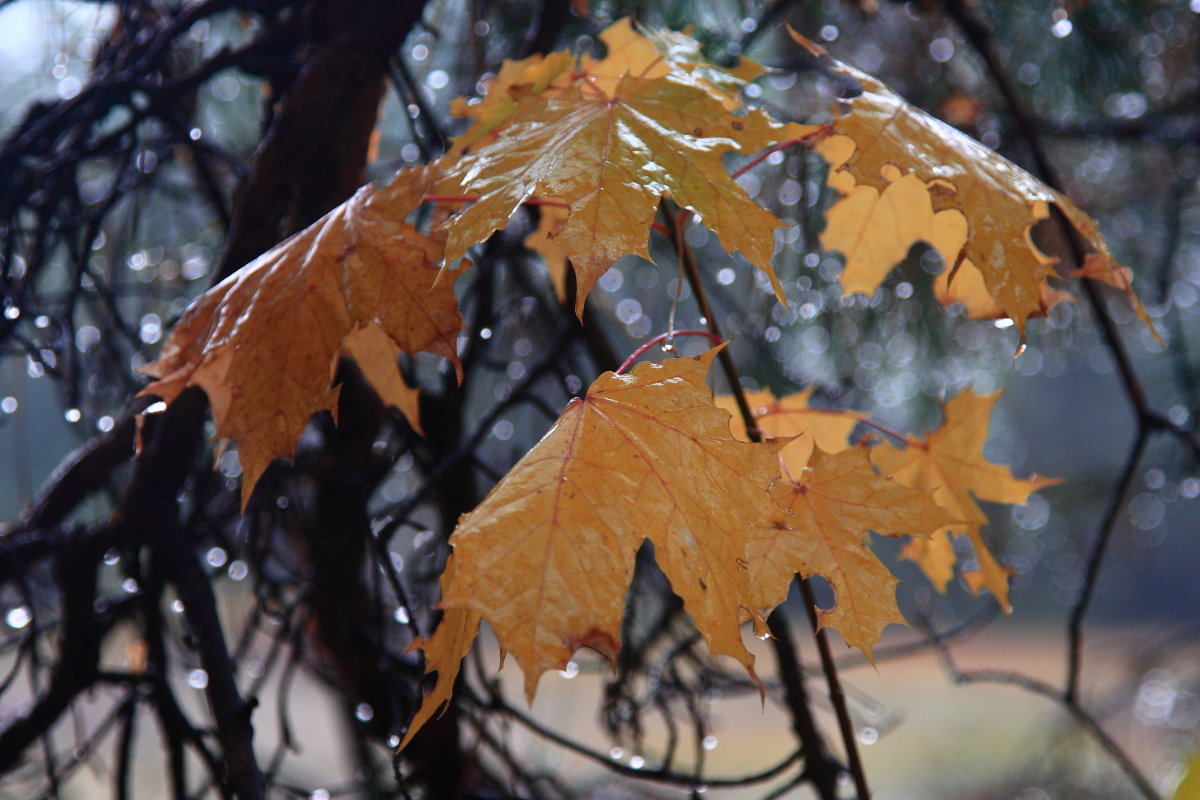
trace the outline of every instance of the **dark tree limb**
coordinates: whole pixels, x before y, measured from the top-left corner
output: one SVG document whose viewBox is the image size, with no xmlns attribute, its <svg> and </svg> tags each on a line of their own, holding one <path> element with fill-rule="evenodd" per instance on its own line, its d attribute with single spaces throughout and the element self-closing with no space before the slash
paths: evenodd
<svg viewBox="0 0 1200 800">
<path fill-rule="evenodd" d="M 60 636 L 60 652 L 48 687 L 29 712 L 19 717 L 0 733 L 0 774 L 9 771 L 18 761 L 27 748 L 48 732 L 79 694 L 93 684 L 97 678 L 102 627 L 95 614 L 94 607 L 97 595 L 97 570 L 103 551 L 93 543 L 60 554 L 55 565 L 55 579 L 62 592 L 63 620 Z"/>
</svg>

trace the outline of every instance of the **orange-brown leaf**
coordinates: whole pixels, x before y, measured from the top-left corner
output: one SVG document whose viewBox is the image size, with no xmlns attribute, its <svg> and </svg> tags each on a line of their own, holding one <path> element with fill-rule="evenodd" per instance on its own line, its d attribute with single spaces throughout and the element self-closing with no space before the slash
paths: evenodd
<svg viewBox="0 0 1200 800">
<path fill-rule="evenodd" d="M 739 108 L 738 91 L 764 71 L 760 64 L 742 57 L 731 70 L 717 67 L 703 57 L 699 43 L 686 34 L 664 30 L 637 31 L 629 18 L 621 18 L 599 33 L 607 54 L 599 60 L 585 52 L 575 67 L 575 57 L 566 50 L 545 55 L 537 54 L 520 61 L 505 60 L 496 76 L 488 80 L 485 97 L 471 103 L 457 97 L 451 106 L 452 113 L 475 120 L 468 131 L 454 139 L 454 153 L 461 153 L 494 134 L 512 119 L 518 99 L 532 95 L 558 97 L 580 80 L 609 97 L 615 96 L 618 83 L 626 75 L 644 79 L 662 78 L 674 69 L 695 75 L 729 108 Z"/>
<path fill-rule="evenodd" d="M 458 97 L 451 105 L 451 111 L 457 116 L 467 116 L 474 120 L 468 130 L 453 139 L 452 153 L 459 154 L 493 134 L 510 120 L 520 97 L 544 92 L 553 85 L 560 90 L 570 84 L 570 70 L 573 59 L 566 50 L 545 55 L 537 54 L 520 61 L 505 59 L 498 74 L 487 81 L 487 92 L 483 98 L 471 104 Z"/>
<path fill-rule="evenodd" d="M 510 123 L 497 138 L 447 165 L 448 177 L 437 186 L 437 194 L 478 197 L 476 202 L 445 223 L 448 263 L 505 226 L 515 209 L 533 197 L 566 202 L 570 216 L 555 240 L 577 272 L 577 313 L 581 313 L 591 287 L 618 258 L 631 254 L 648 257 L 648 234 L 661 198 L 667 196 L 700 215 L 729 251 L 738 251 L 769 276 L 781 301 L 785 298 L 770 263 L 774 248 L 773 230 L 782 224 L 773 214 L 756 204 L 727 172 L 721 158 L 728 152 L 752 153 L 808 131 L 801 126 L 779 126 L 757 110 L 733 116 L 705 80 L 681 70 L 650 79 L 624 74 L 608 94 L 582 79 L 563 92 L 528 96 L 517 103 Z"/>
<path fill-rule="evenodd" d="M 446 610 L 438 627 L 428 639 L 419 639 L 413 642 L 409 649 L 418 648 L 424 650 L 427 674 L 436 672 L 437 676 L 432 690 L 424 696 L 421 706 L 411 721 L 408 729 L 397 749 L 404 749 L 421 727 L 442 710 L 450 702 L 462 659 L 470 650 L 477 636 L 480 624 L 480 615 L 472 609 L 451 608 Z M 444 574 L 452 574 L 454 561 L 452 557 L 447 563 Z"/>
<path fill-rule="evenodd" d="M 568 214 L 565 206 L 543 205 L 540 209 L 539 223 L 536 229 L 525 237 L 523 242 L 525 246 L 541 255 L 544 261 L 557 297 L 560 302 L 565 302 L 567 294 L 567 259 L 566 255 L 555 239 L 566 222 Z"/>
<path fill-rule="evenodd" d="M 745 393 L 747 402 L 756 419 L 759 430 L 767 438 L 788 438 L 792 440 L 781 452 L 784 468 L 798 475 L 808 465 L 814 444 L 827 453 L 839 452 L 849 447 L 849 436 L 863 416 L 859 412 L 811 407 L 808 402 L 814 389 L 810 388 L 778 399 L 768 390 Z M 743 420 L 735 400 L 730 394 L 716 397 L 717 404 L 731 413 L 731 432 L 739 440 L 748 441 Z"/>
<path fill-rule="evenodd" d="M 820 611 L 820 625 L 834 627 L 851 646 L 860 648 L 869 657 L 887 624 L 905 622 L 895 602 L 896 579 L 867 546 L 868 531 L 893 536 L 905 535 L 924 536 L 956 520 L 934 502 L 930 491 L 911 489 L 875 473 L 868 458 L 866 445 L 861 445 L 831 455 L 816 447 L 807 468 L 773 487 L 776 502 L 793 513 L 795 531 L 767 530 L 756 537 L 748 555 L 756 601 L 766 610 L 783 601 L 794 573 L 825 576 L 835 591 L 836 602 L 832 609 Z"/>
<path fill-rule="evenodd" d="M 356 356 L 365 375 L 390 403 L 396 404 L 416 425 L 415 399 L 399 375 L 394 353 L 429 351 L 458 362 L 454 344 L 461 324 L 451 280 L 431 289 L 443 248 L 405 221 L 437 177 L 431 167 L 402 170 L 386 188 L 365 187 L 313 225 L 264 254 L 197 299 L 172 332 L 157 361 L 143 370 L 158 379 L 142 391 L 170 402 L 189 385 L 202 387 L 210 399 L 219 437 L 236 441 L 243 468 L 243 501 L 247 497 L 272 459 L 291 456 L 296 441 L 313 412 L 336 409 L 337 389 L 329 387 L 340 355 Z"/>
<path fill-rule="evenodd" d="M 937 536 L 966 533 L 971 539 L 982 576 L 978 584 L 992 591 L 1002 609 L 1009 610 L 1008 591 L 1009 570 L 998 563 L 983 539 L 981 529 L 988 519 L 975 500 L 1022 505 L 1033 491 L 1060 482 L 1056 479 L 1033 476 L 1025 480 L 1014 477 L 1009 468 L 985 461 L 983 447 L 988 435 L 990 414 L 1001 393 L 980 396 L 965 390 L 945 405 L 943 424 L 925 439 L 911 442 L 903 450 L 888 442 L 881 443 L 872 451 L 872 459 L 882 473 L 909 487 L 933 489 L 935 501 L 963 523 L 946 526 Z M 942 591 L 952 569 L 953 548 L 940 544 L 926 547 L 918 546 L 907 552 Z"/>
<path fill-rule="evenodd" d="M 831 136 L 816 147 L 837 171 L 847 173 L 855 187 L 871 187 L 881 199 L 900 176 L 913 176 L 927 188 L 934 213 L 954 212 L 965 217 L 966 235 L 961 254 L 981 272 L 984 284 L 997 307 L 1014 320 L 1023 335 L 1026 319 L 1042 310 L 1045 280 L 1055 275 L 1053 260 L 1035 246 L 1030 236 L 1033 226 L 1050 215 L 1050 206 L 1057 206 L 1092 251 L 1104 257 L 1106 273 L 1119 270 L 1094 222 L 1070 200 L 998 154 L 918 108 L 912 106 L 879 81 L 843 63 L 834 61 L 834 69 L 860 83 L 862 93 L 843 102 L 847 112 L 838 114 Z M 931 241 L 921 230 L 928 227 L 927 211 L 923 203 L 911 207 L 912 219 L 899 206 L 890 210 L 897 215 L 896 234 L 907 238 L 877 248 L 880 258 L 890 259 L 919 239 Z M 831 208 L 832 216 L 839 205 L 861 202 L 845 182 L 837 187 L 846 195 Z M 959 256 L 939 246 L 949 271 Z M 877 263 L 871 271 L 882 276 L 895 264 Z M 1131 303 L 1146 320 L 1137 298 L 1126 288 Z M 853 236 L 827 232 L 824 237 L 842 241 Z M 794 37 L 808 48 L 811 44 L 793 32 Z"/>
<path fill-rule="evenodd" d="M 630 376 L 607 373 L 596 380 L 583 399 L 572 401 L 552 429 L 508 474 L 474 511 L 462 518 L 452 537 L 456 570 L 442 579 L 443 607 L 473 610 L 489 622 L 504 650 L 514 656 L 526 674 L 526 693 L 531 699 L 543 671 L 562 667 L 580 646 L 590 646 L 613 660 L 620 646 L 620 623 L 637 551 L 648 538 L 654 545 L 656 559 L 714 654 L 729 655 L 751 670 L 753 659 L 742 642 L 739 627 L 753 610 L 746 568 L 747 544 L 763 530 L 785 526 L 786 513 L 773 504 L 768 488 L 778 473 L 776 455 L 784 443 L 756 444 L 735 441 L 729 436 L 728 414 L 714 406 L 704 377 L 715 350 L 701 357 L 639 364 Z"/>
</svg>

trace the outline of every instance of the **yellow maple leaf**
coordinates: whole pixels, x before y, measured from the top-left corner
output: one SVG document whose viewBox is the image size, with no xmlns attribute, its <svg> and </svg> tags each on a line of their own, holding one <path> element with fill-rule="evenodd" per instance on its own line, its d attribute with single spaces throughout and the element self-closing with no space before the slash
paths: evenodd
<svg viewBox="0 0 1200 800">
<path fill-rule="evenodd" d="M 781 452 L 784 468 L 798 474 L 807 466 L 815 445 L 827 453 L 836 453 L 849 447 L 849 436 L 864 416 L 859 412 L 811 407 L 808 403 L 814 389 L 810 388 L 777 399 L 769 390 L 745 392 L 747 402 L 756 419 L 760 432 L 768 438 L 787 438 L 792 440 Z M 731 414 L 731 433 L 739 440 L 748 441 L 744 422 L 735 399 L 730 395 L 718 395 L 715 402 Z"/>
<path fill-rule="evenodd" d="M 975 499 L 999 503 L 1024 504 L 1031 493 L 1060 481 L 1034 475 L 1027 479 L 1014 478 L 1009 468 L 986 461 L 983 454 L 992 410 L 1001 393 L 978 395 L 966 390 L 944 405 L 944 420 L 940 427 L 923 439 L 913 439 L 902 449 L 885 440 L 872 450 L 872 460 L 882 473 L 907 486 L 932 489 L 936 502 L 963 523 L 947 526 L 936 533 L 931 544 L 912 547 L 907 551 L 941 592 L 952 575 L 954 552 L 949 540 L 950 535 L 966 534 L 971 540 L 981 575 L 969 581 L 973 589 L 987 588 L 1006 612 L 1010 610 L 1008 595 L 1009 570 L 999 564 L 983 539 L 981 528 L 988 520 Z"/>
<path fill-rule="evenodd" d="M 969 317 L 975 319 L 1000 319 L 1010 317 L 998 307 L 986 288 L 982 274 L 969 260 L 963 259 L 957 269 L 945 269 L 934 277 L 934 295 L 944 307 L 957 302 L 963 305 Z M 1031 313 L 1029 317 L 1044 317 L 1057 302 L 1076 300 L 1072 293 L 1043 284 L 1041 288 L 1041 299 L 1039 309 Z"/>
<path fill-rule="evenodd" d="M 189 386 L 200 386 L 209 397 L 219 437 L 236 441 L 243 470 L 243 504 L 272 459 L 292 456 L 295 443 L 313 412 L 336 409 L 338 389 L 330 385 L 339 356 L 351 355 L 386 402 L 396 405 L 416 425 L 415 391 L 404 384 L 396 362 L 396 351 L 437 353 L 457 364 L 455 345 L 461 322 L 450 280 L 430 289 L 443 251 L 440 243 L 405 222 L 438 176 L 432 167 L 403 169 L 387 187 L 366 187 L 305 230 L 273 248 L 197 299 L 176 325 L 157 360 L 142 370 L 158 379 L 142 391 L 170 402 Z"/>
<path fill-rule="evenodd" d="M 578 647 L 589 646 L 613 660 L 620 646 L 620 624 L 637 551 L 648 538 L 654 545 L 656 559 L 714 654 L 728 655 L 752 670 L 753 659 L 742 642 L 739 625 L 753 614 L 746 568 L 747 544 L 759 529 L 785 526 L 786 513 L 772 502 L 768 488 L 778 473 L 776 455 L 785 443 L 757 444 L 734 441 L 729 434 L 727 414 L 713 405 L 704 377 L 716 350 L 699 357 L 638 364 L 630 376 L 607 373 L 595 381 L 584 398 L 572 401 L 546 436 L 519 461 L 476 509 L 462 518 L 452 536 L 455 570 L 442 578 L 442 607 L 468 609 L 487 619 L 505 652 L 515 657 L 525 673 L 527 694 L 531 700 L 542 672 L 563 667 Z M 444 669 L 436 653 L 427 653 L 431 669 Z"/>
<path fill-rule="evenodd" d="M 567 272 L 568 264 L 566 254 L 554 239 L 566 223 L 568 212 L 564 206 L 544 205 L 540 207 L 539 223 L 536 229 L 523 240 L 524 245 L 541 255 L 545 263 L 557 296 L 560 302 L 566 302 Z"/>
<path fill-rule="evenodd" d="M 1183 778 L 1171 796 L 1171 800 L 1200 800 L 1200 751 L 1196 751 L 1191 757 L 1187 763 Z"/>
<path fill-rule="evenodd" d="M 589 290 L 619 257 L 634 254 L 649 258 L 647 237 L 661 198 L 668 196 L 700 216 L 728 251 L 741 251 L 751 263 L 769 276 L 781 302 L 785 296 L 770 263 L 774 249 L 773 230 L 783 224 L 773 214 L 755 203 L 727 172 L 721 158 L 728 152 L 752 153 L 809 132 L 808 127 L 778 125 L 757 110 L 734 116 L 712 93 L 705 81 L 686 72 L 673 72 L 651 80 L 627 74 L 618 81 L 611 96 L 582 80 L 562 93 L 529 96 L 518 102 L 511 121 L 498 138 L 447 164 L 447 177 L 436 187 L 436 195 L 476 197 L 474 203 L 446 222 L 446 259 L 449 263 L 505 225 L 516 208 L 533 197 L 566 203 L 570 215 L 555 240 L 577 272 L 577 313 L 581 313 Z"/>
<path fill-rule="evenodd" d="M 837 603 L 830 609 L 819 611 L 820 625 L 836 628 L 849 645 L 860 649 L 869 657 L 887 624 L 905 622 L 894 600 L 897 580 L 872 552 L 866 542 L 869 531 L 892 536 L 906 535 L 924 536 L 956 520 L 936 504 L 928 490 L 912 489 L 874 473 L 864 444 L 833 454 L 826 454 L 819 446 L 813 449 L 808 466 L 772 488 L 777 503 L 794 514 L 793 531 L 769 529 L 757 533 L 747 554 L 756 601 L 763 609 L 772 608 L 784 599 L 798 564 L 802 576 L 823 575 L 834 589 Z"/>
<path fill-rule="evenodd" d="M 451 699 L 454 685 L 460 670 L 461 662 L 470 650 L 477 636 L 480 625 L 480 615 L 472 609 L 460 608 L 451 608 L 446 610 L 436 630 L 428 639 L 415 639 L 408 649 L 422 649 L 425 654 L 427 674 L 436 672 L 437 676 L 432 690 L 424 696 L 422 704 L 411 721 L 404 737 L 397 749 L 404 749 L 421 727 L 444 709 Z M 453 574 L 455 561 L 452 555 L 443 572 L 443 577 Z"/>
<path fill-rule="evenodd" d="M 1101 260 L 1098 269 L 1119 274 L 1119 267 L 1093 221 L 1062 193 L 1055 191 L 1013 163 L 954 128 L 908 103 L 878 80 L 832 58 L 833 69 L 859 83 L 862 93 L 843 102 L 846 112 L 837 114 L 831 136 L 818 144 L 816 150 L 828 159 L 834 170 L 846 173 L 853 181 L 837 186 L 846 195 L 831 208 L 831 215 L 842 203 L 862 203 L 859 187 L 869 187 L 881 199 L 900 178 L 912 175 L 927 187 L 934 213 L 962 213 L 967 233 L 960 254 L 978 269 L 988 292 L 997 307 L 1013 320 L 1023 335 L 1026 319 L 1042 310 L 1046 279 L 1055 276 L 1054 260 L 1039 250 L 1030 237 L 1033 225 L 1049 217 L 1051 206 L 1057 206 L 1087 245 Z M 891 204 L 894 231 L 908 239 L 874 246 L 882 257 L 891 258 L 919 239 L 929 241 L 927 208 L 921 202 L 908 209 Z M 936 244 L 949 270 L 959 261 L 960 252 L 948 253 L 944 245 Z M 1142 319 L 1149 323 L 1139 302 L 1125 282 L 1125 292 Z M 826 55 L 824 51 L 791 30 L 792 37 L 811 51 Z M 876 265 L 872 272 L 884 276 L 896 263 Z M 842 241 L 857 237 L 827 232 L 826 237 Z M 876 239 L 886 232 L 868 231 Z M 1120 276 L 1109 282 L 1122 286 Z"/>
<path fill-rule="evenodd" d="M 574 60 L 568 51 L 560 51 L 546 55 L 536 54 L 522 61 L 505 59 L 497 75 L 487 81 L 487 90 L 483 98 L 472 104 L 459 97 L 450 104 L 453 115 L 470 117 L 475 121 L 464 133 L 452 139 L 451 154 L 460 154 L 495 132 L 510 120 L 519 98 L 526 95 L 542 93 L 553 86 L 560 90 L 570 85 L 571 79 L 570 70 Z"/>
<path fill-rule="evenodd" d="M 580 80 L 607 96 L 614 96 L 619 82 L 626 75 L 646 79 L 662 77 L 674 68 L 693 74 L 710 87 L 727 108 L 738 108 L 737 92 L 764 71 L 761 65 L 742 57 L 730 70 L 715 66 L 702 55 L 699 43 L 686 34 L 665 30 L 638 31 L 628 17 L 616 21 L 598 35 L 607 53 L 600 60 L 586 53 L 577 60 L 567 49 L 546 55 L 536 54 L 520 61 L 505 59 L 497 75 L 487 80 L 485 96 L 473 103 L 457 97 L 451 104 L 452 113 L 474 119 L 468 130 L 454 139 L 453 153 L 461 153 L 495 133 L 512 119 L 518 99 L 529 95 L 558 96 Z"/>
</svg>

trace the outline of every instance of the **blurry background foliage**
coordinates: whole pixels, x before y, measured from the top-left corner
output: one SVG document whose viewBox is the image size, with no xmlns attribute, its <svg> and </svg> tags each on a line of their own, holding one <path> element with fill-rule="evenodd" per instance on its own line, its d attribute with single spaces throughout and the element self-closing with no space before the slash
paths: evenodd
<svg viewBox="0 0 1200 800">
<path fill-rule="evenodd" d="M 840 297 L 840 256 L 821 252 L 823 163 L 801 149 L 774 154 L 740 180 L 750 193 L 785 220 L 775 262 L 791 304 L 778 305 L 762 275 L 728 255 L 700 224 L 684 232 L 712 277 L 712 300 L 750 388 L 770 388 L 781 394 L 814 385 L 818 404 L 866 409 L 891 428 L 923 432 L 939 422 L 937 402 L 970 387 L 981 394 L 1005 387 L 986 452 L 992 460 L 1065 480 L 1022 507 L 995 512 L 987 536 L 1014 573 L 1014 619 L 993 624 L 1021 632 L 1059 621 L 1084 584 L 1085 557 L 1135 430 L 1111 357 L 1084 302 L 1062 302 L 1030 326 L 1026 350 L 1018 359 L 1016 331 L 937 307 L 928 285 L 943 266 L 936 254 L 919 245 L 873 297 Z M 266 50 L 194 83 L 169 121 L 151 112 L 144 91 L 102 112 L 86 136 L 56 144 L 61 163 L 38 162 L 53 178 L 0 202 L 0 519 L 14 519 L 69 449 L 120 424 L 130 396 L 145 382 L 135 371 L 156 354 L 172 321 L 206 287 L 222 253 L 235 187 L 245 178 L 272 112 L 272 81 L 286 71 Z M 1100 0 L 976 2 L 968 10 L 993 34 L 1002 64 L 1072 197 L 1099 221 L 1169 346 L 1159 352 L 1119 298 L 1108 305 L 1155 405 L 1177 424 L 1190 426 L 1200 410 L 1200 198 L 1197 177 L 1200 113 L 1200 3 Z M 553 46 L 598 49 L 596 33 L 626 14 L 648 25 L 691 30 L 717 62 L 741 53 L 783 68 L 751 85 L 746 94 L 780 116 L 808 115 L 816 76 L 786 70 L 793 49 L 778 34 L 784 22 L 1020 164 L 1031 156 L 980 56 L 938 2 L 664 2 L 594 2 L 561 20 Z M 1188 654 L 1200 615 L 1199 465 L 1174 439 L 1159 437 L 1140 461 L 1096 595 L 1094 620 L 1147 630 L 1136 652 L 1097 671 L 1108 683 L 1097 699 L 1161 791 L 1169 792 L 1200 739 L 1200 664 Z M 462 419 L 490 422 L 473 457 L 474 491 L 482 492 L 538 439 L 563 404 L 602 369 L 571 349 L 550 369 L 541 364 L 556 336 L 553 292 L 534 254 L 512 255 L 535 222 L 522 211 L 500 243 L 480 248 L 489 268 L 459 283 L 473 338 L 488 343 L 465 390 Z M 535 38 L 540 3 L 432 0 L 395 57 L 368 168 L 369 179 L 435 156 L 461 124 L 449 117 L 450 100 L 484 92 L 486 77 Z M 80 98 L 106 51 L 153 19 L 203 4 L 6 0 L 0 4 L 0 135 L 5 144 L 26 116 Z M 204 498 L 183 498 L 209 515 L 195 541 L 229 609 L 262 605 L 265 574 L 282 618 L 305 581 L 258 527 L 237 518 L 238 457 L 226 450 Z M 425 609 L 447 524 L 421 495 L 430 464 L 407 434 L 392 425 L 376 445 L 391 461 L 369 496 L 371 525 L 395 527 L 391 555 Z M 659 264 L 625 258 L 601 280 L 591 307 L 606 349 L 620 357 L 665 327 L 677 276 L 665 242 Z M 162 81 L 252 42 L 296 3 L 229 3 L 230 9 L 202 16 L 174 41 Z M 0 664 L 14 675 L 39 671 L 38 661 L 16 663 L 36 618 L 50 636 L 56 602 L 49 570 L 0 585 Z M 1081 757 L 1064 743 L 977 797 L 1100 797 L 1125 792 L 1102 766 L 1059 773 L 1056 764 Z M 946 598 L 937 597 L 909 563 L 896 562 L 902 607 L 935 627 L 950 627 L 991 603 L 954 582 Z M 112 552 L 101 575 L 102 595 L 112 604 L 141 591 L 125 553 Z M 446 365 L 419 358 L 409 367 L 422 387 L 435 395 L 444 385 Z M 117 497 L 118 470 L 110 494 L 97 494 L 71 517 L 79 523 L 103 517 Z M 282 667 L 251 643 L 239 656 L 251 676 Z M 175 678 L 195 690 L 207 682 L 183 648 Z M 0 788 L 0 796 L 38 796 L 39 772 Z M 298 793 L 321 797 L 295 765 L 278 773 Z M 0 726 L 12 712 L 31 689 L 5 687 Z M 697 327 L 697 313 L 684 286 L 677 327 Z M 400 638 L 409 612 L 382 589 Z M 485 279 L 496 302 L 480 306 L 475 282 Z M 1066 252 L 1046 225 L 1047 250 Z M 247 630 L 230 610 L 233 639 Z"/>
</svg>

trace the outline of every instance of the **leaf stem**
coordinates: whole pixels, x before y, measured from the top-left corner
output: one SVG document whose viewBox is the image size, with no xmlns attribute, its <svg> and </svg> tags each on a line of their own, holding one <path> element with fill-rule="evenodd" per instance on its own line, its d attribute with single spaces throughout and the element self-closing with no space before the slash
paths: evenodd
<svg viewBox="0 0 1200 800">
<path fill-rule="evenodd" d="M 822 138 L 832 130 L 832 125 L 828 123 L 822 125 L 816 130 L 803 136 L 797 137 L 775 145 L 765 150 L 729 175 L 735 180 L 764 161 L 774 153 L 802 144 L 807 144 L 815 140 Z"/>
<path fill-rule="evenodd" d="M 678 331 L 670 330 L 655 336 L 638 347 L 628 357 L 617 369 L 614 374 L 618 375 L 622 374 L 643 354 L 657 344 L 677 336 L 702 336 L 707 338 L 717 345 L 721 344 L 725 341 L 708 330 L 691 329 Z"/>
</svg>

